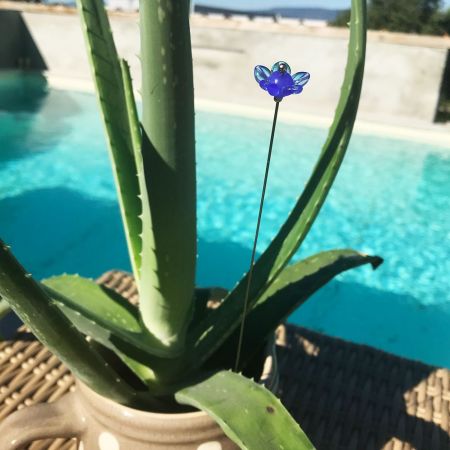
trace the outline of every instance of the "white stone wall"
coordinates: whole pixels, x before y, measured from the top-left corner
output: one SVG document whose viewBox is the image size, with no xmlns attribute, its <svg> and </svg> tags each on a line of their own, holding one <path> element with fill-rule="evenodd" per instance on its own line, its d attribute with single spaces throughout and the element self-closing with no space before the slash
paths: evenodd
<svg viewBox="0 0 450 450">
<path fill-rule="evenodd" d="M 107 4 L 106 2 L 106 7 L 111 10 L 124 11 L 138 11 L 139 9 L 139 0 L 108 0 Z"/>
<path fill-rule="evenodd" d="M 290 63 L 294 71 L 305 70 L 311 72 L 311 81 L 299 98 L 289 99 L 283 103 L 283 108 L 292 112 L 318 114 L 328 117 L 333 114 L 339 94 L 344 72 L 348 38 L 347 31 L 306 27 L 299 24 L 266 24 L 199 17 L 194 16 L 191 22 L 195 79 L 195 94 L 197 98 L 242 104 L 249 106 L 271 106 L 271 99 L 256 85 L 252 74 L 254 65 L 259 64 L 269 65 L 282 58 Z M 404 125 L 433 120 L 448 47 L 450 40 L 370 33 L 368 46 L 366 70 L 360 109 L 360 118 L 384 122 L 401 121 Z M 24 12 L 25 20 L 53 76 L 87 80 L 91 78 L 78 18 L 75 14 Z M 139 39 L 138 16 L 133 14 L 111 16 L 113 30 L 119 52 L 130 62 L 136 88 L 140 87 L 139 60 Z"/>
</svg>

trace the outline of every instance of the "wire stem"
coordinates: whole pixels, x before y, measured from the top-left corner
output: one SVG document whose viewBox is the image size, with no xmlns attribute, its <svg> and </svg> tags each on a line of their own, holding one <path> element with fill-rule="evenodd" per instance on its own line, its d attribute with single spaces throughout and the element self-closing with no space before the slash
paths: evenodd
<svg viewBox="0 0 450 450">
<path fill-rule="evenodd" d="M 265 172 L 261 196 L 258 216 L 250 264 L 245 295 L 243 314 L 240 329 L 234 372 L 237 372 L 238 370 L 242 345 L 246 318 L 248 307 L 248 303 L 251 283 L 252 279 L 255 256 L 261 221 L 264 202 L 272 152 L 274 138 L 279 106 L 281 100 L 275 99 L 276 104 L 274 114 L 271 134 Z"/>
</svg>

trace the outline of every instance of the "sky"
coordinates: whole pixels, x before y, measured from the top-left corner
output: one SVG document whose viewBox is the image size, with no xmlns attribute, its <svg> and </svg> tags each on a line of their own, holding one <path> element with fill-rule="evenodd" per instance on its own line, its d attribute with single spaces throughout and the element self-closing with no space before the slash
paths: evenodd
<svg viewBox="0 0 450 450">
<path fill-rule="evenodd" d="M 206 5 L 240 9 L 263 9 L 275 6 L 300 7 L 321 7 L 333 9 L 344 9 L 349 7 L 351 0 L 194 0 L 194 3 Z M 450 7 L 450 0 L 444 0 L 442 4 L 446 7 Z"/>
</svg>

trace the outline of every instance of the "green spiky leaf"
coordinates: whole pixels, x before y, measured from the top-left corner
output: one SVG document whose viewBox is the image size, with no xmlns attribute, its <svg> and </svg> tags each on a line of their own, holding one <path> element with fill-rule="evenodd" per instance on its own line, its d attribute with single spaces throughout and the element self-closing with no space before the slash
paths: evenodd
<svg viewBox="0 0 450 450">
<path fill-rule="evenodd" d="M 137 280 L 139 279 L 140 255 L 142 246 L 140 237 L 142 226 L 140 218 L 141 210 L 140 196 L 133 146 L 136 135 L 136 131 L 130 119 L 127 107 L 130 103 L 130 97 L 127 102 L 122 74 L 122 67 L 116 51 L 108 19 L 102 0 L 76 0 L 79 11 L 97 94 L 106 132 L 109 150 L 118 192 L 119 201 L 133 272 Z"/>
<path fill-rule="evenodd" d="M 130 132 L 131 142 L 135 158 L 140 155 L 142 140 L 141 130 L 133 88 L 132 80 L 130 72 L 130 68 L 128 63 L 125 59 L 121 59 L 120 62 L 121 73 L 123 81 L 125 99 L 127 116 L 128 116 L 128 123 Z"/>
<path fill-rule="evenodd" d="M 179 403 L 193 406 L 206 412 L 219 424 L 226 435 L 244 450 L 269 450 L 278 449 L 313 450 L 314 447 L 306 435 L 277 398 L 269 391 L 263 387 L 236 373 L 225 371 L 221 371 L 198 383 L 183 389 L 176 393 L 175 397 Z"/>
<path fill-rule="evenodd" d="M 27 325 L 36 337 L 70 368 L 78 378 L 99 393 L 124 404 L 135 404 L 136 394 L 95 350 L 85 338 L 59 310 L 37 282 L 25 270 L 14 257 L 8 247 L 0 240 L 0 300 L 6 300 L 13 310 Z"/>
<path fill-rule="evenodd" d="M 148 353 L 132 344 L 128 343 L 119 336 L 95 322 L 81 313 L 77 309 L 65 306 L 71 302 L 61 301 L 62 296 L 60 294 L 47 290 L 47 292 L 59 309 L 76 328 L 83 334 L 92 338 L 96 342 L 102 345 L 115 353 L 135 374 L 145 385 L 150 385 L 155 383 L 155 375 L 151 369 L 143 362 L 148 358 Z"/>
<path fill-rule="evenodd" d="M 114 352 L 131 371 L 146 385 L 150 388 L 152 394 L 160 390 L 158 381 L 155 373 L 148 365 L 149 353 L 134 345 L 126 341 L 106 328 L 93 321 L 74 309 L 66 306 L 67 302 L 61 302 L 61 296 L 57 294 L 51 296 L 58 307 L 71 323 L 81 332 L 87 336 L 91 337 L 93 341 L 100 344 Z"/>
<path fill-rule="evenodd" d="M 285 266 L 305 238 L 323 203 L 331 187 L 347 149 L 356 116 L 362 84 L 365 57 L 366 37 L 366 7 L 365 0 L 352 0 L 349 49 L 346 69 L 340 97 L 334 119 L 327 138 L 314 170 L 304 190 L 288 218 L 270 245 L 254 265 L 253 280 L 250 289 L 249 304 L 250 308 L 258 301 Z M 212 313 L 193 327 L 189 337 L 189 344 L 192 349 L 189 353 L 191 360 L 200 365 L 232 334 L 241 321 L 248 275 L 245 275 L 224 301 L 222 307 Z"/>
<path fill-rule="evenodd" d="M 186 69 L 182 57 L 190 47 L 176 40 L 169 44 L 181 49 L 175 62 L 168 49 L 165 57 L 158 46 L 158 58 L 165 61 L 159 62 L 153 58 L 153 64 L 164 66 L 171 84 L 163 83 L 155 87 L 150 80 L 152 96 L 148 96 L 148 83 L 144 83 L 143 92 L 144 116 L 148 117 L 146 105 L 162 91 L 172 96 L 173 103 L 158 100 L 158 110 L 154 121 L 163 120 L 157 127 L 155 138 L 144 125 L 145 139 L 142 145 L 141 128 L 139 124 L 128 65 L 124 60 L 119 61 L 102 0 L 78 0 L 95 82 L 109 142 L 110 151 L 133 270 L 140 294 L 140 306 L 145 327 L 157 338 L 160 354 L 176 354 L 183 348 L 186 323 L 191 310 L 192 294 L 195 266 L 195 173 L 193 107 L 188 100 L 189 95 L 189 71 L 182 77 L 180 72 Z M 152 32 L 146 32 L 153 38 L 160 35 L 159 27 L 166 30 L 167 34 L 184 32 L 186 27 L 158 21 Z M 155 7 L 149 17 L 144 17 L 140 28 L 147 29 L 146 21 L 155 20 Z M 146 57 L 145 49 L 143 55 L 143 79 L 147 78 Z M 173 84 L 180 80 L 180 92 L 176 92 Z M 192 113 L 191 118 L 187 117 L 187 113 Z M 166 155 L 170 161 L 164 161 Z"/>
<path fill-rule="evenodd" d="M 248 314 L 246 319 L 244 336 L 241 353 L 241 359 L 243 363 L 253 355 L 259 344 L 265 340 L 281 322 L 287 318 L 292 312 L 304 303 L 318 290 L 342 272 L 367 264 L 371 265 L 374 270 L 383 262 L 381 257 L 362 254 L 350 249 L 325 251 L 309 257 L 285 268 Z M 236 332 L 223 344 L 222 349 L 218 351 L 218 355 L 227 366 L 231 366 L 234 362 L 238 340 L 238 332 Z"/>
<path fill-rule="evenodd" d="M 92 280 L 74 275 L 62 275 L 43 280 L 43 284 L 49 289 L 48 293 L 62 310 L 67 315 L 87 334 L 111 348 L 117 349 L 123 353 L 127 352 L 138 355 L 142 352 L 149 354 L 154 354 L 162 357 L 167 356 L 159 345 L 159 341 L 150 334 L 142 322 L 137 307 L 133 305 L 114 291 L 97 284 Z M 111 341 L 106 345 L 105 340 Z"/>
<path fill-rule="evenodd" d="M 145 185 L 149 203 L 151 223 L 143 222 L 143 232 L 148 227 L 154 231 L 150 238 L 143 234 L 142 268 L 139 285 L 140 307 L 143 320 L 150 331 L 176 352 L 184 346 L 185 334 L 192 310 L 195 274 L 196 252 L 196 185 L 194 115 L 192 62 L 189 23 L 189 2 L 160 2 L 156 0 L 148 0 L 140 2 L 140 13 L 143 115 L 142 120 L 142 170 L 138 171 L 141 185 Z"/>
</svg>

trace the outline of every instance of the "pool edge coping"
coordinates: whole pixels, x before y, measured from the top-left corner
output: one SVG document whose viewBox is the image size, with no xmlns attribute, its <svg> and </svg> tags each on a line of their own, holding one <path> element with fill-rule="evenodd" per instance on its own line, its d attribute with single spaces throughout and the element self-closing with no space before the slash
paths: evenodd
<svg viewBox="0 0 450 450">
<path fill-rule="evenodd" d="M 366 135 L 372 135 L 403 140 L 408 140 L 441 147 L 443 152 L 450 152 L 450 125 L 428 124 L 429 127 L 442 128 L 437 129 L 410 127 L 357 119 L 354 130 L 357 134 Z M 195 104 L 200 110 L 249 118 L 270 120 L 273 114 L 273 110 L 264 108 L 200 98 L 195 98 Z M 69 90 L 87 93 L 94 93 L 94 86 L 91 80 L 85 79 L 64 77 L 48 73 L 46 77 L 51 88 L 59 90 Z M 310 114 L 303 114 L 284 111 L 279 120 L 284 123 L 297 124 L 320 128 L 328 128 L 333 118 Z M 136 91 L 137 98 L 141 95 Z"/>
</svg>

